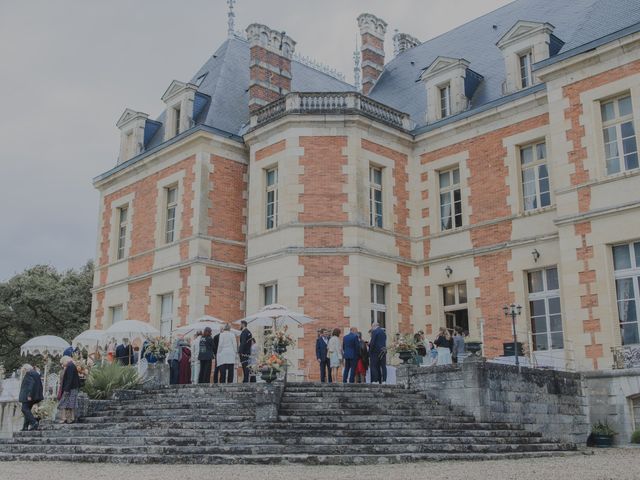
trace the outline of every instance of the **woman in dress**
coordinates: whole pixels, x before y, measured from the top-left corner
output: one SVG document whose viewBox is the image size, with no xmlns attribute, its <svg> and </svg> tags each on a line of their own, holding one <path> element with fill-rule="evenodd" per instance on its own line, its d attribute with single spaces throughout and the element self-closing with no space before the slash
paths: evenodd
<svg viewBox="0 0 640 480">
<path fill-rule="evenodd" d="M 61 364 L 63 371 L 60 380 L 60 385 L 58 395 L 59 402 L 58 409 L 61 410 L 61 423 L 73 423 L 75 420 L 75 411 L 78 406 L 78 395 L 80 387 L 80 379 L 77 368 L 70 357 L 64 355 L 61 359 Z"/>
<path fill-rule="evenodd" d="M 194 384 L 198 383 L 199 378 L 200 364 L 198 357 L 199 357 L 199 345 L 200 339 L 202 335 L 202 331 L 198 330 L 195 335 L 191 342 L 191 358 L 192 366 L 191 364 L 192 378 L 192 383 Z"/>
<path fill-rule="evenodd" d="M 235 335 L 230 330 L 229 324 L 226 324 L 223 328 L 220 334 L 216 358 L 216 364 L 220 369 L 220 383 L 233 383 L 234 379 L 234 369 L 238 353 L 238 347 Z"/>
<path fill-rule="evenodd" d="M 439 330 L 439 334 L 434 343 L 437 348 L 438 357 L 437 358 L 437 365 L 448 365 L 452 364 L 452 360 L 451 351 L 453 344 L 452 338 L 450 333 L 447 328 L 441 327 Z"/>
<path fill-rule="evenodd" d="M 342 353 L 342 345 L 339 338 L 341 333 L 339 328 L 333 328 L 332 335 L 328 343 L 328 355 L 332 372 L 332 378 L 336 379 L 340 378 L 339 373 L 343 356 Z"/>
<path fill-rule="evenodd" d="M 362 334 L 358 331 L 358 335 L 360 339 L 360 348 L 358 357 L 358 361 L 356 367 L 356 383 L 366 383 L 366 373 L 368 369 L 369 365 L 369 355 L 368 342 L 362 340 Z"/>
</svg>

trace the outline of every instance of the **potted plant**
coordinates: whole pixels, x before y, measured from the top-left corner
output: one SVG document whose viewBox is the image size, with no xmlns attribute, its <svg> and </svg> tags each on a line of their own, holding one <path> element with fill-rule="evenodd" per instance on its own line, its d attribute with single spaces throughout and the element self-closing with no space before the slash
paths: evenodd
<svg viewBox="0 0 640 480">
<path fill-rule="evenodd" d="M 640 444 L 640 429 L 634 431 L 631 436 L 630 442 L 634 444 Z"/>
<path fill-rule="evenodd" d="M 465 347 L 468 352 L 473 355 L 476 355 L 480 353 L 482 349 L 482 341 L 474 339 L 469 339 L 465 340 Z"/>
<path fill-rule="evenodd" d="M 257 372 L 261 373 L 261 378 L 267 383 L 271 383 L 276 380 L 277 376 L 283 369 L 287 361 L 282 356 L 277 353 L 270 353 L 262 356 L 253 368 Z"/>
<path fill-rule="evenodd" d="M 155 338 L 147 340 L 148 344 L 144 348 L 145 356 L 149 363 L 155 363 L 155 361 L 163 362 L 168 354 L 171 352 L 172 348 L 170 339 L 163 337 L 155 337 Z"/>
<path fill-rule="evenodd" d="M 414 340 L 412 335 L 398 335 L 387 350 L 393 354 L 398 354 L 398 356 L 405 366 L 412 358 L 416 356 L 417 352 L 417 346 Z"/>
<path fill-rule="evenodd" d="M 592 426 L 591 434 L 593 440 L 594 446 L 602 448 L 603 447 L 611 447 L 613 444 L 613 439 L 617 432 L 615 432 L 607 422 L 598 422 Z"/>
<path fill-rule="evenodd" d="M 289 346 L 294 345 L 295 341 L 291 335 L 287 333 L 288 328 L 287 326 L 283 327 L 285 328 L 277 329 L 265 337 L 265 345 L 271 349 L 271 350 L 280 355 L 286 352 Z"/>
</svg>

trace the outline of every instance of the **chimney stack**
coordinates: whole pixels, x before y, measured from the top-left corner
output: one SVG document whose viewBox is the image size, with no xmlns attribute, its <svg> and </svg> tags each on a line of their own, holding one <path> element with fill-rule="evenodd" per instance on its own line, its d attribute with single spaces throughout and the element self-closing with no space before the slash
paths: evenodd
<svg viewBox="0 0 640 480">
<path fill-rule="evenodd" d="M 362 69 L 362 90 L 363 94 L 368 95 L 368 94 L 382 72 L 384 67 L 384 41 L 387 25 L 385 21 L 371 14 L 363 13 L 357 19 L 361 35 Z"/>
<path fill-rule="evenodd" d="M 394 51 L 396 56 L 403 53 L 405 51 L 415 47 L 421 43 L 418 39 L 408 34 L 404 33 L 396 33 L 393 37 L 394 47 Z"/>
<path fill-rule="evenodd" d="M 275 31 L 264 25 L 258 24 L 252 24 L 247 27 L 246 32 L 250 47 L 250 74 L 249 97 L 249 107 L 250 113 L 280 98 L 291 91 L 291 60 L 297 43 L 283 32 Z"/>
</svg>

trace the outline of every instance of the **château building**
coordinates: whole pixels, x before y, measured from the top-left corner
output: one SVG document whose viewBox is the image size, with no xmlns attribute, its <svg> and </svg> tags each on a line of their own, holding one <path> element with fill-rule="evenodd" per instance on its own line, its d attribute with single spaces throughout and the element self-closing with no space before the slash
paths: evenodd
<svg viewBox="0 0 640 480">
<path fill-rule="evenodd" d="M 357 327 L 366 334 L 374 319 L 385 326 L 389 334 L 422 331 L 433 338 L 439 327 L 461 326 L 483 342 L 486 357 L 503 356 L 503 344 L 513 340 L 511 321 L 502 311 L 505 304 L 523 305 L 515 329 L 532 364 L 575 370 L 608 369 L 625 354 L 640 355 L 640 173 L 636 133 L 640 120 L 640 3 L 633 0 L 518 0 L 424 43 L 404 32 L 393 35 L 395 57 L 386 58 L 387 22 L 369 13 L 358 16 L 361 64 L 356 87 L 295 55 L 296 40 L 263 24 L 249 24 L 245 36 L 233 32 L 190 80 L 171 82 L 161 98 L 167 107 L 156 119 L 128 107 L 120 117 L 121 143 L 117 165 L 93 180 L 100 193 L 98 244 L 91 328 L 105 328 L 124 318 L 151 322 L 165 334 L 206 314 L 232 322 L 274 301 L 316 318 L 316 323 L 292 330 L 299 340 L 292 354 L 298 375 L 318 376 L 314 349 L 317 327 Z"/>
</svg>

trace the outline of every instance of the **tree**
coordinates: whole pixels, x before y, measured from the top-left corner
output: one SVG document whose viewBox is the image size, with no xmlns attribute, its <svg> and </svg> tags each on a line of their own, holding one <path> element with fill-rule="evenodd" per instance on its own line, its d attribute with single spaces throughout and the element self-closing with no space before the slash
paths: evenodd
<svg viewBox="0 0 640 480">
<path fill-rule="evenodd" d="M 69 341 L 88 327 L 91 313 L 91 290 L 93 278 L 93 262 L 89 261 L 83 267 L 60 272 L 53 267 L 45 265 L 38 265 L 28 269 L 5 282 L 0 283 L 0 358 L 0 363 L 4 363 L 7 371 L 12 371 L 19 367 L 22 362 L 20 358 L 20 346 L 32 337 L 43 335 L 57 335 Z"/>
</svg>

